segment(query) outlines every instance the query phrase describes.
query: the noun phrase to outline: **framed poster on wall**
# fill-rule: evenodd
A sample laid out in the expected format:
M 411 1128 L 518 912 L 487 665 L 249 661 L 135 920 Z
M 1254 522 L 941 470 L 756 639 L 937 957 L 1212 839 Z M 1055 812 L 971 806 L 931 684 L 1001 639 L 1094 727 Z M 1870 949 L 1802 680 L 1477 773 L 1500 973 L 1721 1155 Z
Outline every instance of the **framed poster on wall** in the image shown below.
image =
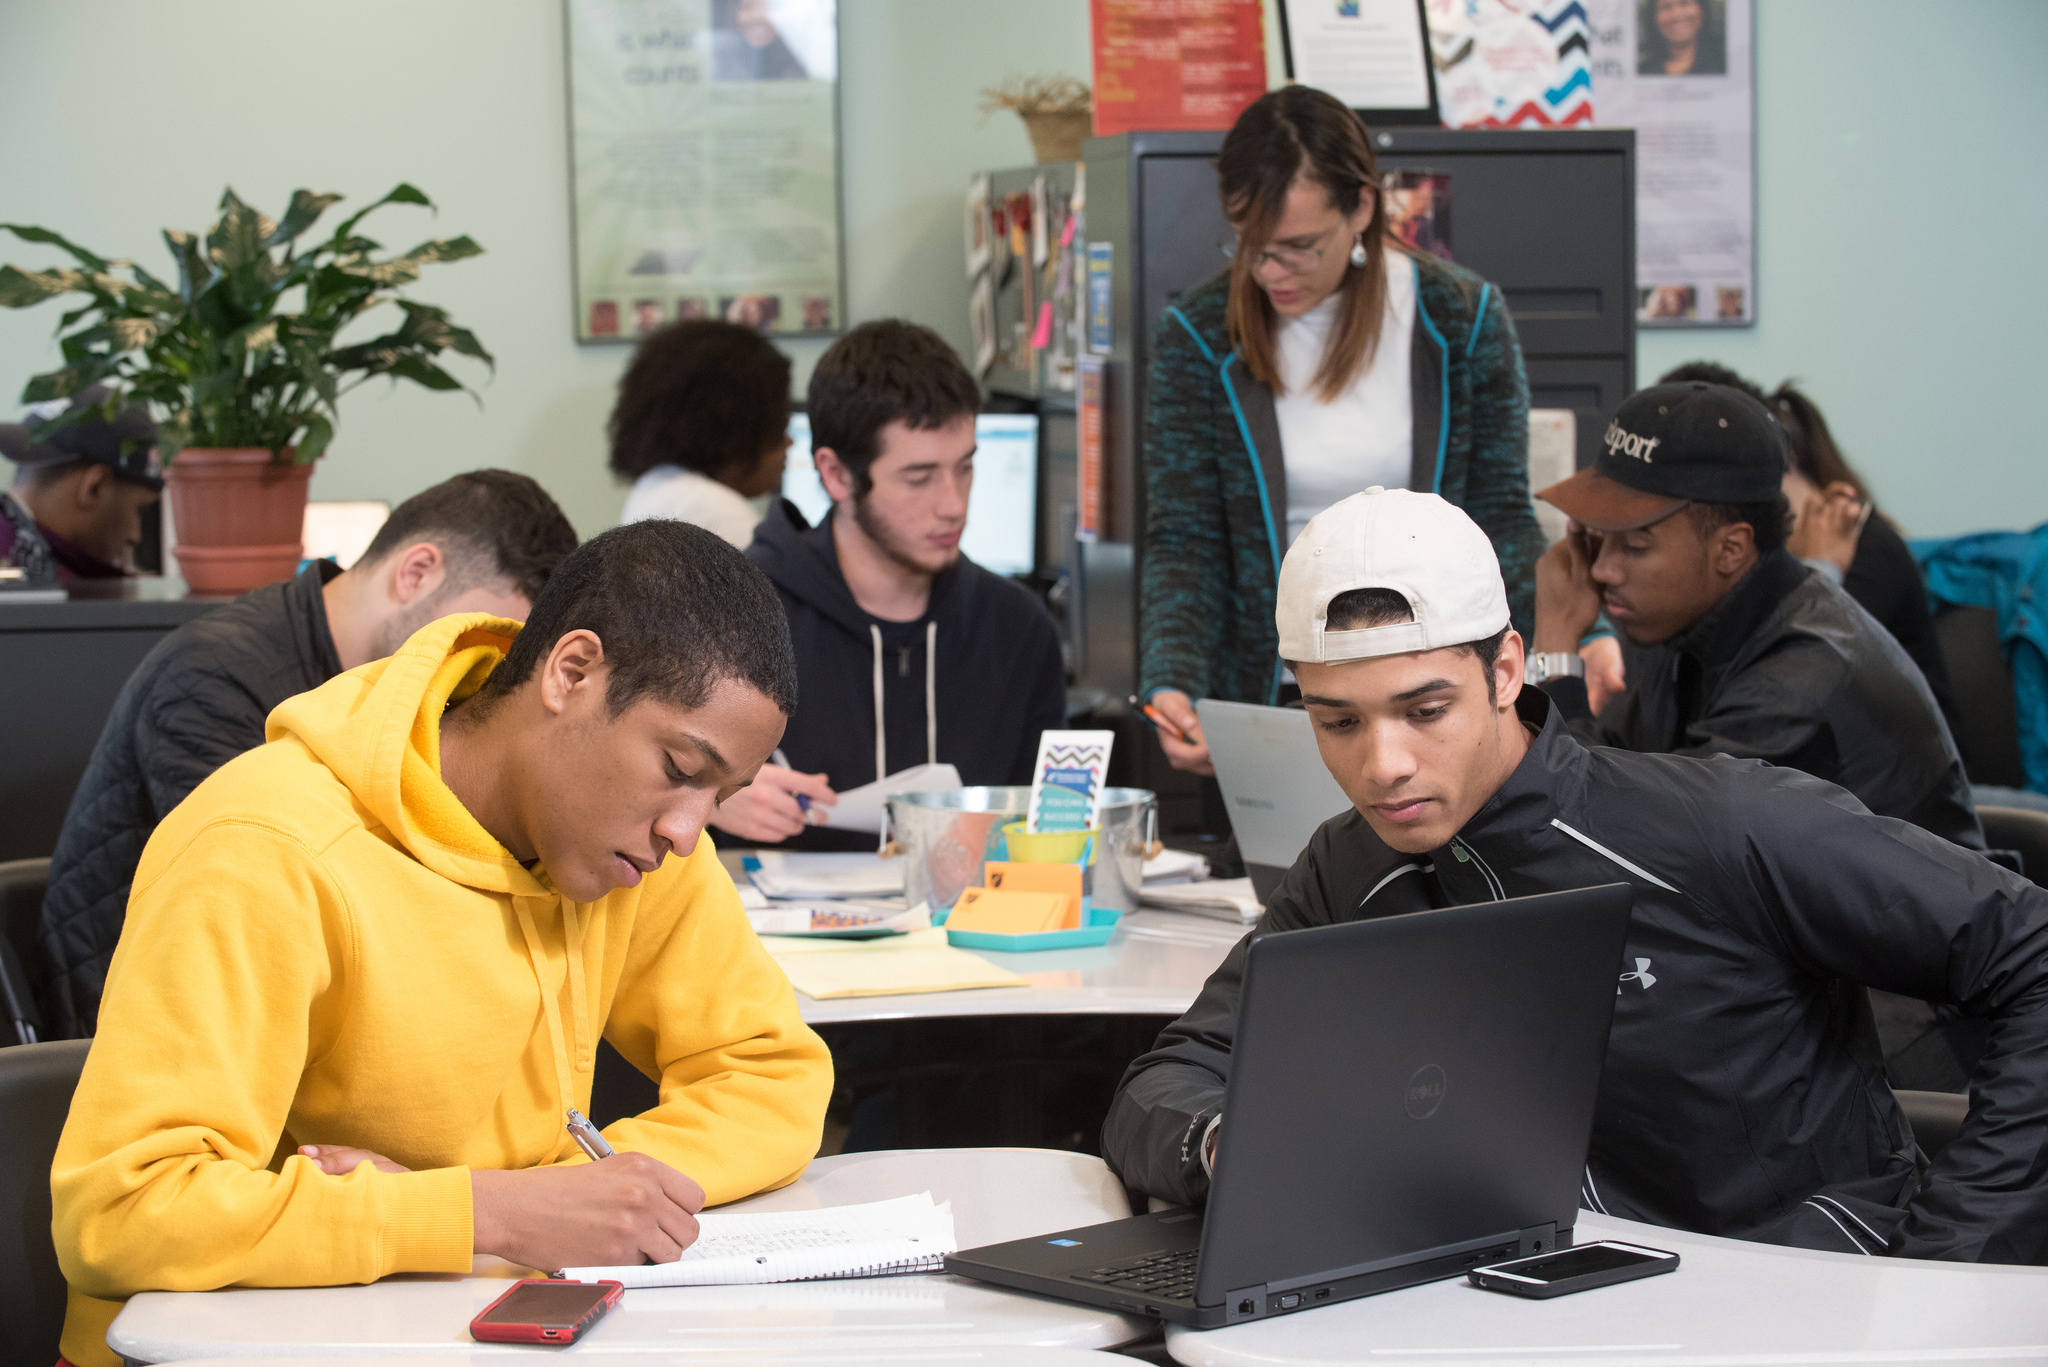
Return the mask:
M 835 333 L 843 318 L 837 93 L 838 37 L 836 0 L 564 0 L 569 97 L 576 329 L 579 342 L 628 342 L 679 318 L 721 318 L 780 334 Z
M 1599 124 L 1637 129 L 1637 320 L 1640 327 L 1747 326 L 1756 320 L 1754 15 L 1752 0 L 1586 0 L 1592 24 L 1593 98 Z

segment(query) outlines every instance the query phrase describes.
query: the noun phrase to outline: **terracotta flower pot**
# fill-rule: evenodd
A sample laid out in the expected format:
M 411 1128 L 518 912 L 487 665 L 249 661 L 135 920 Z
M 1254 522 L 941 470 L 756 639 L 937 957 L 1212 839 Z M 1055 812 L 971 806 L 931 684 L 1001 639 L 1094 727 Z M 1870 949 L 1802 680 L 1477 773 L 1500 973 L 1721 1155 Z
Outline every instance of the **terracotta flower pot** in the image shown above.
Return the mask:
M 177 538 L 173 550 L 190 590 L 203 595 L 238 594 L 292 575 L 302 555 L 302 529 L 312 466 L 295 463 L 288 449 L 281 460 L 265 449 L 187 448 L 177 453 L 164 476 Z

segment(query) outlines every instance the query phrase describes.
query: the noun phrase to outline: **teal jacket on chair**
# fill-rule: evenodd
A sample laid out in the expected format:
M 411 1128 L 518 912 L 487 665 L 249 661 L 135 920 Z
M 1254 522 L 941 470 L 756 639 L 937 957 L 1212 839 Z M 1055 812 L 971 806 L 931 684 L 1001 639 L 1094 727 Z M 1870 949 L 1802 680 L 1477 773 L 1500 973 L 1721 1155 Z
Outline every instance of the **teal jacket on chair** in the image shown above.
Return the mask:
M 1276 701 L 1280 680 L 1274 612 L 1287 504 L 1285 471 L 1272 390 L 1253 378 L 1231 347 L 1226 326 L 1227 274 L 1194 289 L 1169 306 L 1154 327 L 1143 453 L 1146 504 L 1141 583 L 1141 696 L 1172 687 L 1197 697 L 1268 703 Z M 1519 343 L 1499 291 L 1472 272 L 1432 258 L 1420 258 L 1416 316 L 1410 344 L 1414 443 L 1409 488 L 1439 493 L 1465 510 L 1492 540 L 1507 587 L 1514 626 L 1527 637 L 1533 624 L 1534 566 L 1545 545 L 1531 505 L 1527 476 L 1527 384 Z

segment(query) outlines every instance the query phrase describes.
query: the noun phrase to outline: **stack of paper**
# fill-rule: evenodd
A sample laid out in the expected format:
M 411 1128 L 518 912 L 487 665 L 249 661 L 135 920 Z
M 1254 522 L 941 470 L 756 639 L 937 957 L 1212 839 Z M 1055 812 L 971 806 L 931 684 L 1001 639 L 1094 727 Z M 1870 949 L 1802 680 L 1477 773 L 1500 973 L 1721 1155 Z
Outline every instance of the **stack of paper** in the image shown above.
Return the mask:
M 1187 883 L 1145 883 L 1140 892 L 1141 906 L 1189 913 L 1252 924 L 1258 920 L 1262 910 L 1253 891 L 1250 878 L 1216 879 Z
M 964 890 L 951 912 L 947 924 L 949 930 L 969 930 L 995 934 L 1024 935 L 1044 933 L 1068 928 L 1069 899 L 1060 893 L 1028 890 L 1005 891 L 976 887 Z
M 887 861 L 868 853 L 823 853 L 760 851 L 746 855 L 743 863 L 754 886 L 769 898 L 799 900 L 887 897 L 903 893 L 903 864 L 899 861 Z
M 860 941 L 818 939 L 766 939 L 762 941 L 798 991 L 815 1000 L 963 990 L 988 987 L 1026 987 L 1027 980 L 971 953 L 948 946 L 943 929 L 933 928 L 884 939 Z
M 747 908 L 747 918 L 757 934 L 768 936 L 828 936 L 892 934 L 928 928 L 932 922 L 927 905 L 921 901 L 916 908 L 906 909 L 896 903 L 877 903 L 848 900 L 805 904 L 787 902 L 768 904 L 763 898 L 764 906 Z
M 629 1288 L 749 1284 L 847 1277 L 861 1277 L 941 1270 L 944 1256 L 958 1251 L 949 1203 L 936 1205 L 928 1192 L 893 1200 L 807 1211 L 721 1214 L 715 1211 L 698 1216 L 700 1236 L 676 1261 L 663 1264 L 564 1268 L 561 1276 L 580 1281 L 613 1280 Z
M 1189 852 L 1162 848 L 1160 853 L 1144 861 L 1142 868 L 1142 882 L 1148 884 L 1206 878 L 1209 871 L 1208 863 L 1202 856 Z

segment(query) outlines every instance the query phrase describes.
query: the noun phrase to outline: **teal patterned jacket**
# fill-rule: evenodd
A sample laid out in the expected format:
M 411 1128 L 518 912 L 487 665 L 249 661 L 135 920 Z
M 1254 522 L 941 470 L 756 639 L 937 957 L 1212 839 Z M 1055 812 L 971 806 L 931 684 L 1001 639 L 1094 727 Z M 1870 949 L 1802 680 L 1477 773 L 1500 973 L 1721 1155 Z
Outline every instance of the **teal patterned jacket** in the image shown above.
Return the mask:
M 1286 481 L 1272 391 L 1252 377 L 1227 340 L 1227 274 L 1189 291 L 1166 310 L 1154 327 L 1143 453 L 1146 505 L 1141 578 L 1141 696 L 1174 687 L 1193 697 L 1272 703 L 1281 684 L 1274 608 L 1285 524 Z M 1409 488 L 1436 491 L 1465 510 L 1489 536 L 1498 555 L 1515 626 L 1527 640 L 1533 622 L 1534 566 L 1544 548 L 1527 481 L 1527 384 L 1518 338 L 1498 290 L 1472 272 L 1432 258 L 1420 258 L 1418 300 L 1411 348 L 1414 442 Z

